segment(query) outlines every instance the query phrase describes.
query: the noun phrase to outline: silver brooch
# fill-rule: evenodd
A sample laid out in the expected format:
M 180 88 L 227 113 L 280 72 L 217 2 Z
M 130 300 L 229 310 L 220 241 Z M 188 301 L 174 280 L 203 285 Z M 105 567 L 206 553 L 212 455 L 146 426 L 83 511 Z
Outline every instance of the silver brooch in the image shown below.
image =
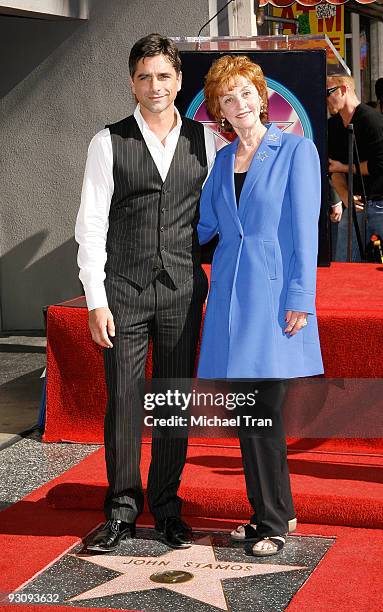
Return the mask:
M 275 142 L 279 141 L 279 135 L 277 134 L 270 134 L 269 136 L 269 140 Z
M 268 157 L 268 155 L 266 151 L 262 151 L 257 153 L 257 159 L 262 162 Z

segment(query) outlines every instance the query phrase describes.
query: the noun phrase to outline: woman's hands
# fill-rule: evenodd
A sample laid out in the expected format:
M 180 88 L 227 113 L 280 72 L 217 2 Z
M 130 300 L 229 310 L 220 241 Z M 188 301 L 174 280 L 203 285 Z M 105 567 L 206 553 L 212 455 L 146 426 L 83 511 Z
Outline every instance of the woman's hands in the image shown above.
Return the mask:
M 287 324 L 287 326 L 283 332 L 288 333 L 292 336 L 296 335 L 301 329 L 307 325 L 307 313 L 303 312 L 293 311 L 288 310 L 286 314 L 285 320 Z

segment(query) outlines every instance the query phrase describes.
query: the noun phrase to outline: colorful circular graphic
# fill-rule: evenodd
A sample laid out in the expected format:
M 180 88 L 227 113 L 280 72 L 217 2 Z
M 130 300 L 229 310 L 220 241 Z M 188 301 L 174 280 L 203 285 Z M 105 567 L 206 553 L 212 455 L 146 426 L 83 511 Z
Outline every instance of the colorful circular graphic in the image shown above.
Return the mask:
M 269 121 L 277 126 L 280 130 L 306 137 L 313 140 L 313 132 L 310 120 L 304 108 L 296 96 L 286 87 L 280 83 L 270 78 L 266 78 L 268 88 L 269 104 Z M 225 145 L 232 140 L 235 135 L 222 132 L 219 125 L 211 119 L 207 113 L 204 101 L 204 93 L 202 89 L 193 99 L 186 112 L 186 117 L 194 119 L 201 122 L 209 127 L 216 132 L 217 146 L 218 149 Z

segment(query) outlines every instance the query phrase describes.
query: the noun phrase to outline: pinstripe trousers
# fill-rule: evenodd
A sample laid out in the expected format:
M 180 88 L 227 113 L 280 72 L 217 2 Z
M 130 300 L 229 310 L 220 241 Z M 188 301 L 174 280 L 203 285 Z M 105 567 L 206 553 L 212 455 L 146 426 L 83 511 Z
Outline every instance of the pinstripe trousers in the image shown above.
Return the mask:
M 208 286 L 206 275 L 201 268 L 195 268 L 193 276 L 177 289 L 164 269 L 149 286 L 141 291 L 122 277 L 108 273 L 105 283 L 109 306 L 114 317 L 116 334 L 112 340 L 113 348 L 104 350 L 105 372 L 108 398 L 104 430 L 105 454 L 109 487 L 106 496 L 104 508 L 106 517 L 133 522 L 142 511 L 144 503 L 140 467 L 143 412 L 139 381 L 144 378 L 149 336 L 153 342 L 153 378 L 191 378 L 193 374 L 203 306 L 207 294 Z M 172 516 L 179 516 L 181 511 L 181 500 L 177 495 L 187 450 L 187 437 L 173 437 L 169 436 L 152 437 L 151 461 L 147 490 L 149 507 L 156 521 Z

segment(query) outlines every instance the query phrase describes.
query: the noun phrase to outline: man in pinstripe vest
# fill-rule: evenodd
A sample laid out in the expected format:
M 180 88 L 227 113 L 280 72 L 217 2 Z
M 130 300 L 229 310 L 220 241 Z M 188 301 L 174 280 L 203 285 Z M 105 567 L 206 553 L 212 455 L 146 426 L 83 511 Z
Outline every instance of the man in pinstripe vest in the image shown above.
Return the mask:
M 76 239 L 79 244 L 78 261 L 89 312 L 89 325 L 93 340 L 103 348 L 108 399 L 105 421 L 105 452 L 109 486 L 105 502 L 106 523 L 86 545 L 89 551 L 106 552 L 116 549 L 122 539 L 135 535 L 135 521 L 143 509 L 143 493 L 139 466 L 141 449 L 142 409 L 139 398 L 138 381 L 143 378 L 149 337 L 153 339 L 153 378 L 191 378 L 193 372 L 203 304 L 207 293 L 207 279 L 200 265 L 200 250 L 196 232 L 200 191 L 215 158 L 214 134 L 197 122 L 181 117 L 173 104 L 181 85 L 181 64 L 178 51 L 172 41 L 157 34 L 151 34 L 139 40 L 132 48 L 129 59 L 130 84 L 138 104 L 133 115 L 106 127 L 93 138 L 89 147 L 81 200 L 76 226 Z M 186 459 L 187 437 L 152 436 L 152 456 L 147 485 L 148 501 L 157 529 L 170 546 L 182 547 L 191 545 L 191 530 L 181 519 L 181 501 L 177 494 L 181 475 Z

